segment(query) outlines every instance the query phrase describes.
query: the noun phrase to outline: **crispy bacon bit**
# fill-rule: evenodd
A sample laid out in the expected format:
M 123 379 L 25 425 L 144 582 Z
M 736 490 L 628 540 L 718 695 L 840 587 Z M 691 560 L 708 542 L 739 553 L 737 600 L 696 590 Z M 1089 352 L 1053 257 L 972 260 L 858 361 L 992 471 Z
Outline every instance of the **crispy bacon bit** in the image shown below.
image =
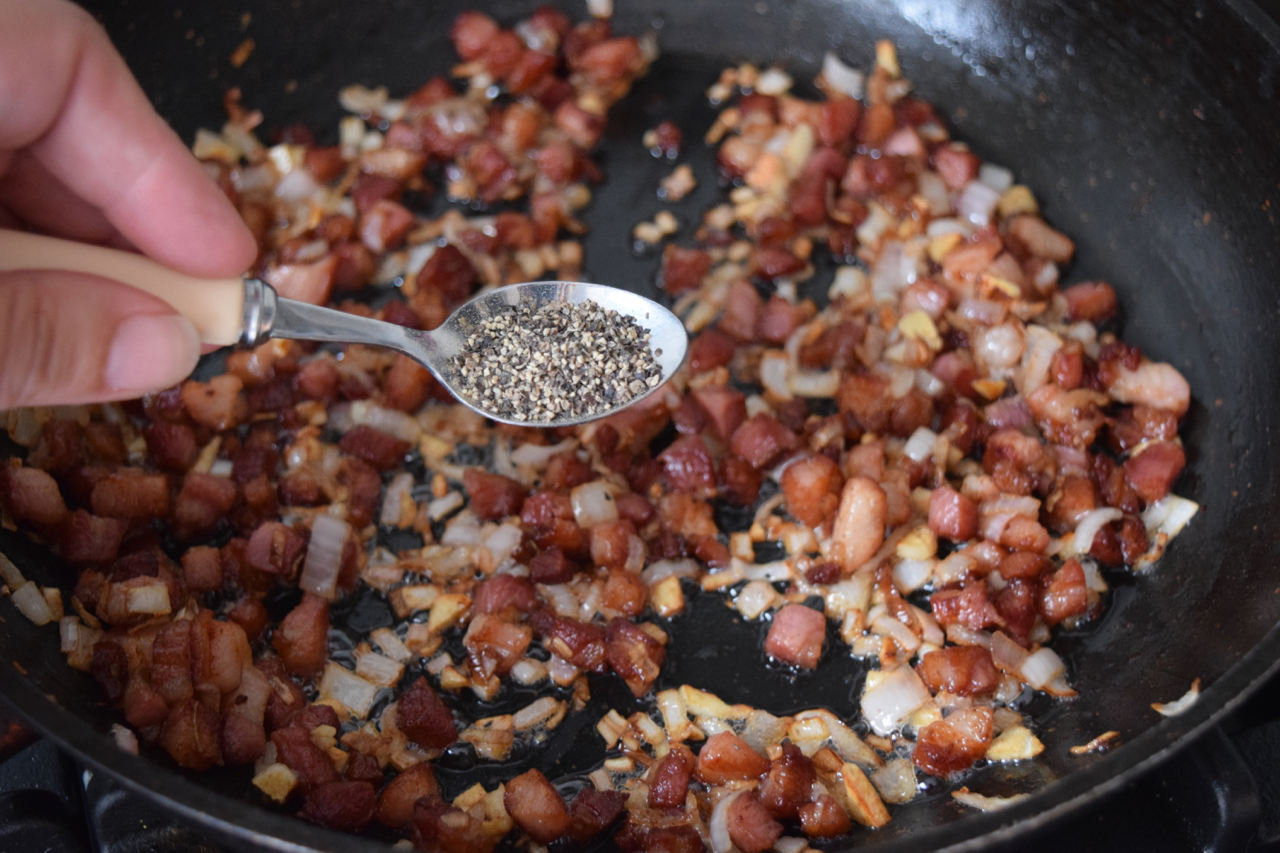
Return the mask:
M 682 435 L 658 456 L 659 460 L 663 464 L 666 478 L 671 489 L 701 496 L 708 496 L 715 493 L 716 485 L 714 466 L 708 449 L 701 435 Z
M 538 601 L 536 590 L 528 580 L 508 574 L 494 574 L 478 584 L 473 592 L 472 613 L 478 615 L 489 614 L 509 619 L 515 612 L 529 612 L 535 609 Z M 534 582 L 541 582 L 534 577 Z
M 713 327 L 705 330 L 692 341 L 689 348 L 689 357 L 690 369 L 696 374 L 729 364 L 737 345 L 733 338 L 724 332 Z
M 72 563 L 110 563 L 115 559 L 128 526 L 127 522 L 121 519 L 100 517 L 78 509 L 68 515 L 61 529 L 59 550 L 64 559 Z M 220 570 L 217 585 L 221 586 Z
M 765 650 L 768 655 L 786 663 L 806 669 L 815 669 L 821 654 L 826 627 L 826 620 L 822 613 L 800 604 L 787 604 L 775 614 L 766 639 Z
M 833 838 L 849 832 L 852 827 L 849 817 L 832 796 L 828 794 L 820 794 L 815 800 L 800 807 L 799 814 L 802 828 L 807 836 L 820 838 Z
M 490 853 L 501 839 L 498 835 L 485 833 L 480 819 L 463 810 L 446 803 L 437 796 L 423 797 L 414 804 L 411 828 L 411 837 L 416 849 L 430 853 Z
M 930 595 L 930 607 L 936 619 L 943 625 L 958 624 L 973 630 L 983 630 L 990 625 L 1000 625 L 1000 618 L 989 602 L 985 586 L 977 584 L 960 589 L 945 589 Z
M 170 502 L 169 484 L 165 476 L 146 474 L 136 469 L 121 469 L 97 482 L 93 487 L 90 501 L 95 515 L 134 521 L 148 520 L 168 515 Z M 56 508 L 50 501 L 50 511 Z
M 672 296 L 677 296 L 688 291 L 696 289 L 710 270 L 712 262 L 709 254 L 701 250 L 683 248 L 669 243 L 664 250 L 663 257 L 662 280 L 664 289 Z
M 1066 561 L 1052 576 L 1041 594 L 1039 608 L 1041 614 L 1049 625 L 1055 625 L 1067 618 L 1084 613 L 1088 607 L 1086 580 L 1082 566 L 1074 557 Z
M 839 495 L 844 483 L 838 465 L 827 456 L 820 454 L 791 463 L 782 474 L 781 487 L 786 496 L 788 509 L 797 520 L 810 527 L 823 526 L 839 505 Z
M 757 318 L 763 303 L 756 289 L 747 280 L 737 280 L 730 287 L 723 313 L 719 321 L 719 329 L 731 337 L 742 342 L 751 341 L 754 335 Z
M 532 629 L 525 625 L 514 624 L 489 615 L 481 614 L 472 619 L 463 641 L 474 672 L 486 679 L 494 675 L 505 675 L 524 654 L 532 638 Z
M 397 774 L 378 795 L 376 814 L 377 820 L 386 826 L 397 829 L 404 827 L 413 819 L 415 803 L 421 799 L 439 796 L 440 790 L 432 765 L 428 762 L 420 762 Z
M 950 776 L 967 769 L 976 761 L 984 755 L 992 740 L 992 711 L 989 707 L 979 706 L 955 711 L 944 719 L 933 722 L 920 731 L 913 757 L 914 764 L 927 773 L 943 777 Z
M 760 802 L 773 817 L 781 820 L 798 818 L 801 807 L 810 801 L 816 776 L 811 760 L 796 746 L 789 742 L 782 742 L 781 754 L 772 761 L 768 774 L 758 790 Z
M 339 443 L 339 448 L 345 453 L 362 460 L 380 471 L 390 470 L 403 464 L 404 458 L 410 447 L 409 443 L 372 427 L 361 425 L 354 428 L 343 436 Z
M 978 511 L 974 503 L 956 490 L 947 486 L 943 486 L 933 490 L 930 497 L 928 522 L 930 528 L 938 535 L 958 542 L 972 539 L 977 531 Z
M 221 759 L 219 739 L 219 719 L 217 713 L 194 699 L 187 699 L 174 707 L 164 722 L 159 738 L 160 745 L 165 748 L 179 765 L 198 771 L 207 770 Z
M 624 680 L 637 697 L 644 695 L 657 678 L 665 656 L 665 649 L 657 640 L 637 625 L 620 616 L 609 621 L 605 635 L 605 656 L 608 663 Z
M 564 834 L 571 824 L 570 814 L 562 797 L 543 774 L 538 769 L 531 769 L 506 782 L 503 802 L 507 812 L 519 827 L 538 843 L 547 844 Z
M 1140 453 L 1127 459 L 1123 466 L 1125 479 L 1142 499 L 1149 504 L 1167 496 L 1186 464 L 1185 452 L 1178 443 L 1160 441 L 1151 443 Z
M 305 820 L 328 828 L 346 832 L 360 832 L 372 821 L 376 810 L 377 794 L 374 785 L 367 781 L 336 781 L 318 786 L 307 793 L 299 816 Z
M 300 603 L 284 617 L 277 629 L 273 632 L 272 643 L 288 672 L 298 675 L 317 675 L 323 669 L 328 650 L 329 606 L 325 599 L 310 593 L 305 593 Z
M 957 695 L 968 696 L 992 693 L 999 685 L 1000 676 L 993 663 L 990 652 L 982 646 L 951 646 L 928 652 L 921 659 L 918 669 L 921 678 L 932 692 L 943 691 Z
M 768 759 L 754 750 L 747 742 L 732 732 L 724 731 L 713 735 L 706 740 L 698 754 L 695 769 L 695 776 L 706 785 L 720 785 L 735 780 L 757 779 L 769 771 L 770 763 Z
M 741 794 L 729 805 L 727 819 L 730 838 L 736 848 L 744 853 L 763 853 L 771 848 L 783 831 L 782 824 L 774 820 L 755 792 L 748 791 Z
M 756 468 L 761 469 L 766 467 L 784 453 L 794 450 L 800 445 L 796 435 L 767 413 L 759 413 L 743 423 L 733 434 L 730 440 L 730 450 Z
M 424 678 L 420 677 L 413 685 L 400 696 L 396 708 L 396 726 L 412 741 L 427 749 L 443 749 L 457 740 L 457 727 L 450 712 Z
M 695 758 L 690 750 L 682 744 L 678 744 L 652 768 L 648 776 L 649 791 L 648 802 L 650 807 L 658 809 L 678 809 L 684 807 L 695 762 Z
M 321 786 L 339 781 L 338 775 L 329 757 L 312 740 L 311 729 L 301 725 L 292 725 L 272 731 L 270 739 L 276 750 L 278 760 L 297 774 L 299 787 L 304 794 Z
M 599 791 L 590 785 L 581 789 L 570 806 L 569 812 L 571 821 L 569 829 L 564 834 L 571 841 L 580 844 L 591 840 L 601 835 L 623 815 L 627 794 L 621 791 Z

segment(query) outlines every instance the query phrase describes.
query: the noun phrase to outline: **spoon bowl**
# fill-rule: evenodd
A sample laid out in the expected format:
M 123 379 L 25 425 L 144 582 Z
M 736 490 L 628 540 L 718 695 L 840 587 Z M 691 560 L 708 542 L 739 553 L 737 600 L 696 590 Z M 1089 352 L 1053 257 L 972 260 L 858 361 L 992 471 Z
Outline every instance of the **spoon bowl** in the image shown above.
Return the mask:
M 264 282 L 248 278 L 245 289 L 243 342 L 256 345 L 270 338 L 299 339 L 384 346 L 398 351 L 423 364 L 462 404 L 495 421 L 525 426 L 551 427 L 572 426 L 609 416 L 616 408 L 580 417 L 567 416 L 547 421 L 517 420 L 490 410 L 461 390 L 463 384 L 455 369 L 454 358 L 463 352 L 466 338 L 491 318 L 524 305 L 534 310 L 556 303 L 591 303 L 633 319 L 650 334 L 649 344 L 661 373 L 661 381 L 626 401 L 625 406 L 633 405 L 661 387 L 681 367 L 688 348 L 688 336 L 682 323 L 672 312 L 652 300 L 618 288 L 598 284 L 562 281 L 543 281 L 509 285 L 480 293 L 456 310 L 436 330 L 422 331 L 283 298 Z

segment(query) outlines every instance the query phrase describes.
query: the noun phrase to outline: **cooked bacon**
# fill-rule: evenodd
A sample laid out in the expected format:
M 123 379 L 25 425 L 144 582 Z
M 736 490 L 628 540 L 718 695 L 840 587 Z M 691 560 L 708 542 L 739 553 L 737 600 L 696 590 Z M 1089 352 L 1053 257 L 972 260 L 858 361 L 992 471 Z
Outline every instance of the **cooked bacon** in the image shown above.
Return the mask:
M 783 454 L 796 449 L 800 445 L 797 436 L 771 416 L 765 413 L 759 413 L 740 425 L 734 432 L 730 440 L 730 448 L 733 453 L 759 469 L 765 468 Z
M 538 769 L 531 769 L 508 781 L 505 786 L 503 802 L 507 812 L 518 826 L 538 843 L 547 844 L 564 834 L 570 827 L 571 819 L 563 798 L 544 775 Z
M 666 478 L 671 489 L 705 497 L 714 494 L 716 489 L 715 472 L 709 449 L 700 435 L 683 435 L 659 455 L 658 459 L 663 465 Z
M 710 785 L 722 785 L 731 781 L 758 779 L 770 770 L 770 761 L 751 747 L 745 740 L 730 731 L 723 731 L 708 737 L 698 754 L 694 774 L 702 783 Z
M 756 321 L 755 337 L 766 342 L 776 344 L 784 344 L 791 335 L 806 319 L 806 312 L 800 307 L 775 294 L 764 305 Z
M 223 718 L 219 743 L 223 762 L 230 765 L 251 764 L 258 760 L 266 749 L 267 737 L 263 725 L 238 714 L 229 713 Z
M 702 853 L 706 848 L 698 831 L 691 826 L 683 825 L 648 827 L 635 822 L 629 816 L 612 840 L 618 849 L 632 853 L 643 851 L 647 853 Z
M 788 604 L 775 613 L 765 643 L 765 650 L 768 655 L 786 663 L 806 669 L 815 669 L 821 654 L 826 628 L 826 620 L 821 612 L 800 604 Z
M 921 658 L 917 670 L 924 683 L 935 693 L 941 691 L 964 696 L 980 695 L 991 693 L 999 686 L 1000 676 L 993 663 L 989 650 L 981 646 L 950 646 L 928 652 Z
M 340 781 L 338 774 L 328 755 L 312 741 L 311 729 L 296 724 L 272 731 L 270 738 L 275 747 L 278 761 L 289 767 L 298 777 L 298 788 L 304 795 L 317 788 Z
M 1165 441 L 1157 441 L 1146 446 L 1141 453 L 1130 457 L 1123 465 L 1124 477 L 1138 495 L 1149 504 L 1166 496 L 1186 465 L 1185 453 L 1179 444 Z
M 484 834 L 482 821 L 468 812 L 446 803 L 437 796 L 427 796 L 414 803 L 411 827 L 411 838 L 416 849 L 428 853 L 490 853 L 501 839 L 497 834 Z
M 846 575 L 850 574 L 874 555 L 882 543 L 888 515 L 888 498 L 885 489 L 867 477 L 856 476 L 849 479 L 844 485 L 833 528 L 831 553 Z
M 680 247 L 669 243 L 663 251 L 662 281 L 664 289 L 674 297 L 697 288 L 710 270 L 712 262 L 710 255 L 705 251 Z
M 961 589 L 946 589 L 933 593 L 930 597 L 930 609 L 941 625 L 958 624 L 975 631 L 980 631 L 991 625 L 1000 625 L 1000 618 L 991 605 L 984 584 L 974 584 Z
M 813 787 L 817 777 L 812 762 L 797 746 L 785 740 L 781 745 L 781 754 L 772 760 L 768 774 L 758 790 L 759 800 L 770 815 L 780 820 L 798 818 L 800 808 L 811 800 Z
M 62 525 L 59 540 L 59 550 L 62 558 L 71 563 L 90 564 L 109 563 L 116 559 L 123 538 L 128 528 L 128 523 L 121 519 L 101 517 L 78 509 L 69 514 Z M 220 570 L 217 584 L 221 586 Z
M 451 713 L 425 679 L 420 677 L 399 698 L 396 708 L 396 725 L 410 740 L 427 749 L 443 749 L 457 740 L 457 728 Z
M 155 465 L 166 470 L 177 472 L 185 472 L 194 462 L 199 449 L 193 429 L 188 424 L 153 421 L 142 431 L 146 442 L 148 457 Z
M 1097 508 L 1098 500 L 1097 491 L 1090 477 L 1078 474 L 1068 474 L 1063 477 L 1054 491 L 1045 501 L 1045 518 L 1050 528 L 1060 534 L 1073 530 L 1080 519 L 1089 512 Z M 1083 546 L 1087 543 L 1078 543 Z
M 543 639 L 543 644 L 551 653 L 580 668 L 598 672 L 606 672 L 605 630 L 596 625 L 570 618 L 558 617 L 544 609 L 534 614 L 534 628 Z
M 689 347 L 689 362 L 692 372 L 699 373 L 729 364 L 737 345 L 733 338 L 719 329 L 713 327 L 705 330 L 692 341 Z
M 299 817 L 310 822 L 332 829 L 345 832 L 360 832 L 373 820 L 377 802 L 377 793 L 374 785 L 367 781 L 336 781 L 317 786 L 306 794 Z
M 731 284 L 726 300 L 724 311 L 718 323 L 718 328 L 727 335 L 741 342 L 751 341 L 754 335 L 757 318 L 764 302 L 757 291 L 748 281 L 739 279 Z
M 519 514 L 527 493 L 523 485 L 507 477 L 482 471 L 478 469 L 470 468 L 464 472 L 464 485 L 470 497 L 470 507 L 481 518 L 489 520 L 502 520 L 509 516 Z
M 402 354 L 397 354 L 385 379 L 386 403 L 389 407 L 410 413 L 415 412 L 422 407 L 434 382 L 430 372 L 418 362 Z
M 477 585 L 472 594 L 472 613 L 478 615 L 490 614 L 508 619 L 517 612 L 529 612 L 536 608 L 538 600 L 536 590 L 528 580 L 508 574 L 496 574 L 487 578 Z
M 751 506 L 759 497 L 764 475 L 749 463 L 733 455 L 726 455 L 721 462 L 720 479 L 723 489 L 722 495 L 727 502 L 738 506 Z
M 681 809 L 685 804 L 695 763 L 695 758 L 690 750 L 682 744 L 677 744 L 672 747 L 671 751 L 654 765 L 647 778 L 649 787 L 648 800 L 649 806 L 656 809 Z
M 241 392 L 243 384 L 239 377 L 224 374 L 213 378 L 207 383 L 189 380 L 181 385 L 181 400 L 187 411 L 196 422 L 215 430 L 224 430 L 242 423 L 247 415 L 247 407 Z
M 1036 215 L 1023 214 L 1014 217 L 1007 225 L 1007 237 L 1012 245 L 1027 255 L 1061 264 L 1070 261 L 1074 253 L 1074 243 L 1063 234 L 1050 227 Z
M 494 675 L 505 675 L 520 660 L 532 639 L 532 629 L 525 625 L 514 624 L 486 614 L 478 614 L 471 622 L 463 640 L 473 672 L 486 679 Z
M 1067 320 L 1072 321 L 1085 320 L 1097 324 L 1112 318 L 1118 313 L 1118 301 L 1113 286 L 1103 281 L 1088 281 L 1079 283 L 1063 289 L 1062 294 L 1067 303 Z
M 804 833 L 810 837 L 825 838 L 833 838 L 849 832 L 852 827 L 849 817 L 833 797 L 828 794 L 820 794 L 814 801 L 801 806 L 798 813 Z
M 762 804 L 755 792 L 747 791 L 740 794 L 728 807 L 727 820 L 730 838 L 736 848 L 744 853 L 763 853 L 771 848 L 776 840 L 782 835 L 783 825 L 772 818 L 768 810 Z
M 339 447 L 343 452 L 363 461 L 380 471 L 390 470 L 401 465 L 410 447 L 409 443 L 372 427 L 360 425 L 345 434 L 339 442 Z
M 183 480 L 183 486 L 174 503 L 172 521 L 175 534 L 178 538 L 189 541 L 210 535 L 215 531 L 219 523 L 230 511 L 239 497 L 235 483 L 230 479 L 192 470 Z
M 284 617 L 273 633 L 272 643 L 289 673 L 303 676 L 316 675 L 323 669 L 328 650 L 329 606 L 325 598 L 305 592 L 300 603 Z
M 380 502 L 382 493 L 382 481 L 377 471 L 367 463 L 355 458 L 347 458 L 339 474 L 339 483 L 347 487 L 349 494 L 349 501 L 347 509 L 347 520 L 358 530 L 372 522 Z
M 172 706 L 194 696 L 191 676 L 192 664 L 190 646 L 190 620 L 181 620 L 162 626 L 156 633 L 152 650 L 151 684 L 164 701 Z
M 788 510 L 800 522 L 811 527 L 823 526 L 838 507 L 843 481 L 838 465 L 827 456 L 821 454 L 791 463 L 783 473 L 780 485 L 786 497 Z
M 962 190 L 968 183 L 976 178 L 980 164 L 979 158 L 960 143 L 951 143 L 938 147 L 933 153 L 934 165 L 938 173 L 942 177 L 948 188 L 954 191 Z
M 163 475 L 144 473 L 137 469 L 121 469 L 100 480 L 92 487 L 91 504 L 95 515 L 134 521 L 148 520 L 165 517 L 169 513 L 170 500 L 169 483 Z
M 1083 568 L 1075 558 L 1070 558 L 1054 573 L 1041 593 L 1039 604 L 1040 613 L 1049 625 L 1055 625 L 1067 618 L 1083 614 L 1088 608 L 1088 592 Z
M 621 791 L 600 791 L 589 785 L 580 790 L 569 807 L 570 825 L 563 836 L 570 841 L 581 844 L 596 838 L 601 835 L 623 815 L 627 794 Z
M 935 776 L 946 777 L 966 770 L 984 755 L 992 740 L 992 711 L 989 707 L 978 706 L 955 711 L 942 720 L 938 720 L 924 727 L 919 733 L 913 756 L 914 764 L 925 772 Z
M 180 766 L 199 771 L 205 771 L 221 760 L 219 737 L 220 721 L 217 713 L 194 699 L 187 699 L 174 707 L 164 722 L 159 738 L 159 742 Z
M 958 542 L 972 539 L 977 530 L 978 514 L 977 508 L 971 500 L 948 486 L 943 486 L 933 490 L 930 497 L 928 522 L 930 528 L 938 535 Z
M 431 762 L 419 762 L 400 772 L 386 786 L 377 797 L 376 817 L 383 825 L 396 829 L 403 828 L 413 819 L 415 803 L 424 798 L 439 797 L 440 790 Z
M 247 560 L 251 566 L 261 572 L 280 575 L 286 578 L 291 578 L 295 576 L 306 553 L 307 539 L 295 529 L 280 522 L 266 522 L 255 530 L 248 542 L 246 553 Z
M 605 657 L 610 667 L 621 676 L 637 697 L 643 696 L 658 677 L 665 655 L 665 649 L 658 641 L 637 625 L 622 617 L 616 617 L 609 622 L 605 635 Z
M 639 616 L 644 610 L 647 602 L 648 588 L 638 572 L 619 567 L 608 568 L 601 599 L 605 607 L 623 616 Z

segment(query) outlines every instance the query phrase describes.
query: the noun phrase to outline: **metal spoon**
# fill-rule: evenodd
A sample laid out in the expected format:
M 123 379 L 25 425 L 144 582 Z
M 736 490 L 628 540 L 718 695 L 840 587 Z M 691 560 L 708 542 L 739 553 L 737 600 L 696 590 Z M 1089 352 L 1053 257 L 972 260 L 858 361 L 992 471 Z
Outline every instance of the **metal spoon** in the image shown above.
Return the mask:
M 517 284 L 482 292 L 454 312 L 439 328 L 425 332 L 281 297 L 269 284 L 253 278 L 209 280 L 179 274 L 140 255 L 43 236 L 0 229 L 0 271 L 27 269 L 63 270 L 95 274 L 127 283 L 167 301 L 194 324 L 204 343 L 215 345 L 257 345 L 271 338 L 297 339 L 382 346 L 401 352 L 424 365 L 461 402 L 492 420 L 528 426 L 567 426 L 607 417 L 616 408 L 587 416 L 538 422 L 513 420 L 483 408 L 479 403 L 464 396 L 451 364 L 472 329 L 496 314 L 524 303 L 536 308 L 551 302 L 590 302 L 633 318 L 650 333 L 650 345 L 662 374 L 660 383 L 626 402 L 629 406 L 649 395 L 671 377 L 682 364 L 689 342 L 682 322 L 666 308 L 634 293 L 605 285 L 558 281 Z

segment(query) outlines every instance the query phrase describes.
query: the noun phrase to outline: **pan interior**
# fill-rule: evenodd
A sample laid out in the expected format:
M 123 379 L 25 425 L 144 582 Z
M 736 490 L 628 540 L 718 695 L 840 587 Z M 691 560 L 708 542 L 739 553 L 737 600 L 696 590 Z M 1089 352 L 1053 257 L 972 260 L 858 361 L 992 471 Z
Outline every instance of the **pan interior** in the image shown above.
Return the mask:
M 1078 255 L 1065 280 L 1105 279 L 1121 294 L 1123 339 L 1180 369 L 1192 385 L 1194 402 L 1183 429 L 1189 465 L 1177 489 L 1203 508 L 1154 573 L 1117 578 L 1104 619 L 1061 642 L 1079 699 L 1046 705 L 1036 720 L 1047 751 L 1034 763 L 977 770 L 968 786 L 989 795 L 1042 790 L 1041 795 L 1000 815 L 964 815 L 946 796 L 930 796 L 899 810 L 887 828 L 856 841 L 887 849 L 958 844 L 1008 823 L 1061 807 L 1166 749 L 1225 708 L 1270 667 L 1280 643 L 1271 631 L 1280 619 L 1274 435 L 1277 402 L 1266 392 L 1280 365 L 1273 329 L 1280 255 L 1275 218 L 1280 196 L 1271 143 L 1280 137 L 1280 39 L 1275 28 L 1236 4 L 1118 2 L 1077 6 L 1060 2 L 842 3 L 829 0 L 618 3 L 614 29 L 629 34 L 657 27 L 664 57 L 613 112 L 599 159 L 607 177 L 587 212 L 585 277 L 654 296 L 658 257 L 633 253 L 629 230 L 661 208 L 653 189 L 670 168 L 649 156 L 639 142 L 643 130 L 668 117 L 686 129 L 686 161 L 700 177 L 699 188 L 676 208 L 686 245 L 702 212 L 724 194 L 714 180 L 714 151 L 696 141 L 715 118 L 702 93 L 727 61 L 781 62 L 799 79 L 810 78 L 829 49 L 854 66 L 869 67 L 876 38 L 895 40 L 905 74 L 981 157 L 1010 168 L 1040 199 L 1046 219 L 1076 240 Z M 188 141 L 197 127 L 220 127 L 222 91 L 239 85 L 246 106 L 263 110 L 268 128 L 300 122 L 336 137 L 338 88 L 348 84 L 384 85 L 400 96 L 453 63 L 447 28 L 458 11 L 476 3 L 312 0 L 230 6 L 216 3 L 175 5 L 173 15 L 150 15 L 128 0 L 88 3 L 103 21 L 161 112 Z M 242 773 L 218 770 L 191 783 L 159 757 L 154 764 L 117 756 L 104 733 L 117 719 L 89 679 L 64 667 L 54 632 L 38 632 L 16 616 L 0 623 L 0 643 L 27 675 L 5 668 L 0 687 L 29 714 L 40 715 L 47 694 L 63 709 L 44 719 L 66 743 L 234 834 L 247 829 L 327 849 L 368 849 L 367 843 L 333 836 L 244 803 L 258 801 Z M 692 683 L 726 698 L 782 713 L 820 704 L 846 714 L 857 707 L 861 665 L 830 652 L 816 675 L 797 677 L 761 666 L 759 628 L 738 622 L 717 596 L 704 595 L 673 625 L 666 684 Z M 554 774 L 584 770 L 596 717 L 587 717 L 565 727 L 538 760 Z M 37 548 L 4 533 L 0 546 L 40 582 L 74 583 Z M 1208 688 L 1198 704 L 1182 717 L 1162 721 L 1149 705 L 1181 697 L 1195 677 Z M 1074 756 L 1068 750 L 1112 729 L 1126 744 L 1110 755 Z M 513 21 L 537 5 L 505 1 L 481 5 L 502 22 Z M 235 70 L 227 59 L 247 36 L 257 43 L 249 62 Z M 593 684 L 597 701 L 629 699 L 625 687 Z M 824 293 L 832 272 L 822 267 L 806 289 Z M 480 770 L 460 766 L 451 772 L 460 786 Z

